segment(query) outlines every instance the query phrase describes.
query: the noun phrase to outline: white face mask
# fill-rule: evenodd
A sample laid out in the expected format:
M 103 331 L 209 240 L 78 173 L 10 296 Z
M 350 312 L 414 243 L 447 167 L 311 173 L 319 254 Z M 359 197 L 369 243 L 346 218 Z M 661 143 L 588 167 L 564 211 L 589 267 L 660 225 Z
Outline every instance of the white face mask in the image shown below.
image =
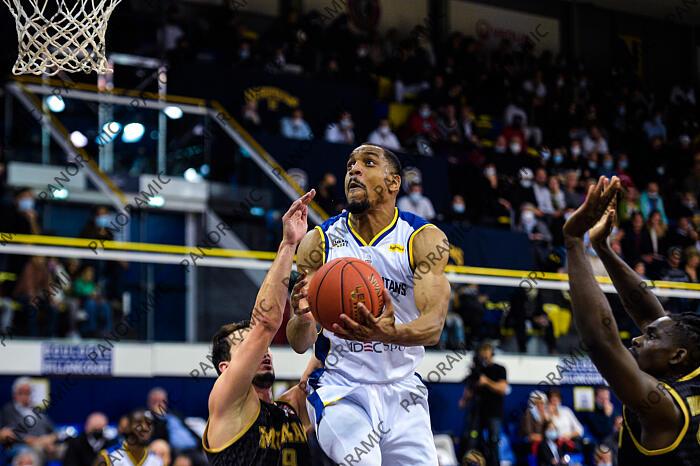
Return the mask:
M 419 192 L 412 192 L 409 194 L 409 198 L 415 203 L 417 203 L 422 197 L 421 193 Z
M 535 217 L 534 212 L 530 211 L 526 211 L 524 212 L 523 212 L 521 217 L 524 224 L 533 224 L 535 221 Z
M 573 156 L 578 156 L 581 154 L 581 150 L 580 146 L 572 146 L 570 151 Z
M 379 127 L 379 133 L 384 136 L 387 136 L 390 132 L 390 128 L 387 126 L 383 126 Z
M 516 154 L 521 152 L 522 147 L 521 144 L 517 143 L 513 143 L 511 144 L 510 145 L 510 150 L 514 153 Z
M 429 118 L 431 115 L 431 110 L 428 108 L 424 108 L 420 110 L 420 114 L 422 118 Z
M 527 189 L 528 188 L 532 187 L 532 180 L 528 179 L 522 179 L 521 181 L 520 179 L 520 184 L 522 187 Z
M 495 168 L 493 167 L 487 167 L 484 171 L 484 175 L 488 177 L 495 176 L 496 176 L 497 172 Z
M 347 129 L 351 127 L 352 125 L 352 120 L 349 118 L 343 118 L 342 120 L 341 118 L 340 124 L 342 128 Z

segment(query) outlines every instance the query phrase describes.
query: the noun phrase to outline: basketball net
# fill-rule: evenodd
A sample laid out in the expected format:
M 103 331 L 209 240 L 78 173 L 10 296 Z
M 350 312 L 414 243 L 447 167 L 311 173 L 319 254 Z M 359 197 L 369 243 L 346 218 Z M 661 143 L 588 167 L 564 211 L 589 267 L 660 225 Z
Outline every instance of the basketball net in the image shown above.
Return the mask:
M 12 71 L 15 75 L 26 74 L 43 74 L 54 75 L 61 71 L 89 73 L 93 71 L 102 74 L 110 71 L 105 54 L 105 35 L 111 13 L 122 0 L 3 0 L 10 10 L 15 19 L 18 38 L 18 57 Z

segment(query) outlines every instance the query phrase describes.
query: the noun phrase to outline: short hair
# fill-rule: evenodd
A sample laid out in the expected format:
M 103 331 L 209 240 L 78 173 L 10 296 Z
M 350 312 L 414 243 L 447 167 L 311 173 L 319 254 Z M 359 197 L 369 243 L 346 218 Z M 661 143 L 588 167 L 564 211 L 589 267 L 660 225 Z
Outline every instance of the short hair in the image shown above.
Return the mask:
M 380 145 L 375 144 L 368 142 L 364 142 L 360 147 L 363 145 L 368 145 L 378 147 L 382 150 L 382 156 L 390 166 L 393 173 L 397 175 L 401 175 L 402 170 L 402 166 L 400 161 L 397 155 L 390 150 Z
M 12 392 L 13 396 L 16 393 L 20 386 L 26 385 L 30 385 L 31 388 L 31 379 L 28 377 L 19 377 L 13 382 L 12 387 Z
M 560 399 L 562 399 L 561 391 L 557 388 L 552 388 L 547 391 L 547 396 L 550 401 L 552 396 L 556 396 Z
M 480 351 L 488 349 L 489 350 L 493 353 L 494 352 L 494 348 L 492 344 L 490 342 L 486 341 L 484 342 L 482 342 L 478 347 L 477 351 L 480 352 Z
M 231 346 L 230 335 L 234 332 L 244 329 L 250 329 L 250 320 L 244 320 L 239 322 L 226 324 L 220 327 L 220 328 L 215 334 L 212 339 L 212 362 L 218 375 L 222 375 L 218 367 L 220 362 L 225 361 L 230 361 L 230 352 Z
M 27 449 L 23 450 L 15 456 L 12 462 L 12 466 L 16 466 L 20 464 L 21 459 L 28 456 L 32 458 L 32 464 L 35 466 L 39 466 L 40 462 L 38 456 L 33 450 Z
M 686 312 L 678 314 L 673 314 L 668 317 L 675 323 L 674 330 L 674 340 L 679 344 L 687 347 L 690 359 L 689 364 L 694 368 L 700 366 L 700 315 L 693 312 Z

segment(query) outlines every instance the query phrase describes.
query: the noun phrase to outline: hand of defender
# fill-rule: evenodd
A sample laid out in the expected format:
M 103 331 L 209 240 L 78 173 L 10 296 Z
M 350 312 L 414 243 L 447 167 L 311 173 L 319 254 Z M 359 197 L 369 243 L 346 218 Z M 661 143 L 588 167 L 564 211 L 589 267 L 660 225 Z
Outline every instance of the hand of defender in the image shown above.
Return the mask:
M 308 229 L 307 217 L 308 215 L 308 205 L 315 196 L 316 192 L 313 188 L 300 198 L 293 202 L 289 209 L 282 218 L 283 228 L 283 240 L 290 244 L 296 245 L 302 240 Z
M 604 214 L 596 224 L 590 229 L 590 240 L 594 247 L 599 247 L 605 245 L 609 236 L 611 233 L 616 221 L 617 197 L 615 197 L 610 203 Z
M 569 237 L 582 238 L 598 221 L 604 213 L 612 200 L 617 194 L 620 188 L 620 180 L 615 175 L 610 181 L 605 177 L 601 176 L 596 184 L 589 187 L 588 193 L 584 202 L 573 214 L 567 221 L 563 228 L 564 235 Z
M 340 317 L 343 322 L 344 328 L 337 324 L 333 324 L 332 330 L 338 336 L 345 339 L 366 342 L 371 342 L 376 341 L 386 343 L 391 343 L 396 334 L 395 318 L 393 305 L 390 293 L 384 288 L 384 300 L 385 306 L 382 313 L 379 317 L 374 317 L 363 303 L 358 303 L 358 307 L 361 317 L 362 322 L 357 322 L 343 313 Z
M 309 280 L 306 273 L 302 273 L 300 277 L 294 286 L 291 295 L 291 306 L 295 315 L 302 316 L 309 313 L 311 309 L 308 300 L 308 294 Z

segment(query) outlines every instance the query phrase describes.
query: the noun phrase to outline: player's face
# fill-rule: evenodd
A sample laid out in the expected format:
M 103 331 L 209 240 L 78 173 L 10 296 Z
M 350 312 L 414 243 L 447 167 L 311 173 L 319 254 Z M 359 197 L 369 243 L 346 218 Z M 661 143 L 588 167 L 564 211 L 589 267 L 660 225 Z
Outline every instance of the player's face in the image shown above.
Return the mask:
M 275 380 L 275 376 L 272 359 L 272 356 L 268 348 L 258 367 L 252 384 L 261 388 L 269 388 Z M 235 353 L 236 353 L 241 344 L 250 333 L 250 329 L 246 328 L 231 334 L 230 339 L 231 343 L 230 354 L 230 361 L 234 361 L 236 357 Z
M 152 434 L 152 418 L 145 413 L 141 412 L 135 415 L 131 420 L 129 427 L 129 434 L 127 437 L 127 441 L 133 445 L 144 446 L 149 445 Z
M 647 326 L 643 334 L 637 337 L 632 340 L 632 345 L 629 349 L 633 356 L 636 360 L 641 370 L 653 376 L 658 377 L 666 375 L 669 368 L 669 362 L 676 354 L 678 348 L 673 339 L 673 331 L 674 323 L 669 317 L 661 317 Z
M 353 151 L 347 162 L 345 180 L 345 190 L 349 212 L 356 214 L 363 213 L 369 209 L 388 200 L 394 201 L 400 182 L 400 176 L 391 173 L 391 167 L 383 156 L 383 150 L 377 146 L 369 145 L 362 145 Z

